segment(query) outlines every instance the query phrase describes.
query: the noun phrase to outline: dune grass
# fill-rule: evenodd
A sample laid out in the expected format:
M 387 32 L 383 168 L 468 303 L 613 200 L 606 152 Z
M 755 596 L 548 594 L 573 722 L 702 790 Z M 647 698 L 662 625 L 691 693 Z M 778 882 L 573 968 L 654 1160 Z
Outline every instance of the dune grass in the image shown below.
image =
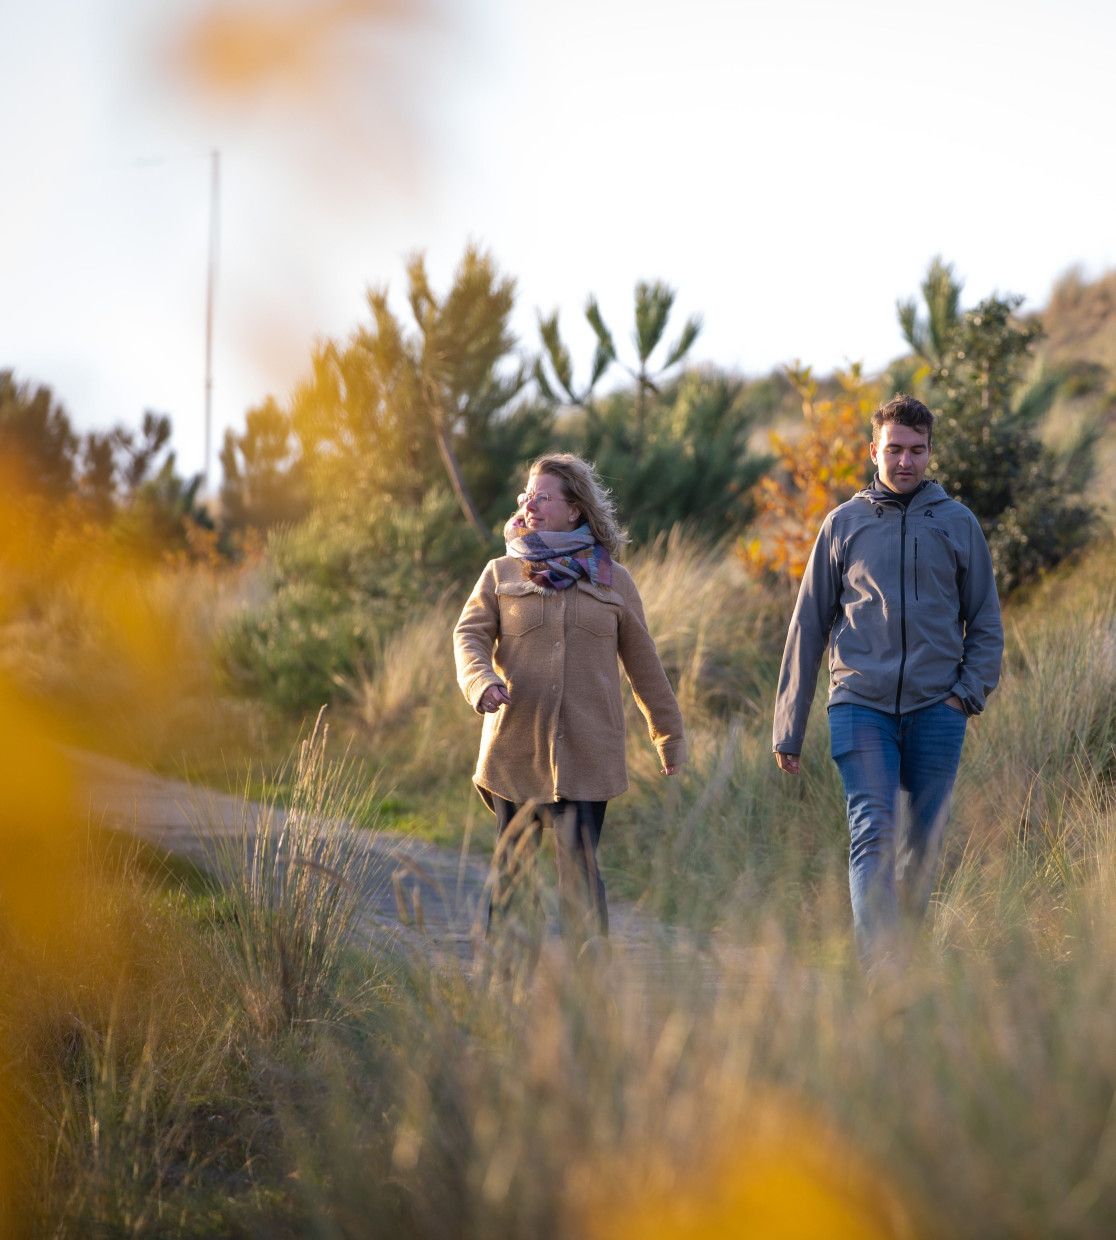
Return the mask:
M 307 740 L 282 786 L 287 818 L 274 813 L 251 845 L 232 852 L 222 888 L 102 841 L 82 852 L 71 917 L 82 932 L 44 940 L 34 952 L 3 940 L 0 1015 L 5 1223 L 14 1235 L 547 1236 L 1107 1237 L 1116 1209 L 1116 795 L 1116 552 L 1105 543 L 1010 607 L 1004 682 L 967 743 L 945 865 L 925 934 L 905 974 L 869 992 L 851 955 L 842 806 L 818 703 L 799 781 L 782 777 L 769 756 L 767 709 L 785 601 L 743 580 L 730 562 L 678 546 L 653 549 L 633 565 L 690 723 L 694 760 L 675 781 L 658 776 L 638 716 L 630 720 L 633 791 L 610 808 L 602 854 L 611 888 L 690 930 L 671 952 L 576 961 L 548 942 L 532 975 L 512 977 L 354 942 L 364 855 L 336 825 L 362 795 L 381 805 L 387 789 L 368 789 L 364 769 L 391 771 L 399 799 L 466 817 L 477 722 L 451 683 L 445 644 L 456 607 L 446 603 L 397 635 L 390 671 L 354 687 L 353 732 L 373 756 L 354 768 L 335 763 L 320 734 Z

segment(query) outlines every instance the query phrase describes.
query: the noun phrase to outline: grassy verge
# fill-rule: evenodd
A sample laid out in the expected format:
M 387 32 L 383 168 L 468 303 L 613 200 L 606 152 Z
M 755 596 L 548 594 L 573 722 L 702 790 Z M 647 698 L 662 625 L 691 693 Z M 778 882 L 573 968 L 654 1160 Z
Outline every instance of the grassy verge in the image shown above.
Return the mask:
M 8 976 L 5 1021 L 7 1062 L 20 1064 L 21 1214 L 27 1234 L 304 1236 L 617 1236 L 731 1234 L 858 1236 L 1106 1236 L 1116 1201 L 1116 1163 L 1109 1157 L 1116 1063 L 1108 1034 L 1116 974 L 1116 811 L 1101 785 L 1063 819 L 1058 839 L 1002 831 L 996 848 L 967 842 L 937 898 L 932 931 L 905 976 L 871 995 L 837 943 L 848 936 L 839 873 L 788 892 L 779 885 L 803 865 L 793 848 L 741 854 L 738 877 L 748 905 L 719 920 L 706 954 L 577 963 L 549 944 L 532 976 L 465 975 L 447 963 L 355 952 L 347 944 L 361 859 L 333 829 L 349 797 L 347 778 L 320 753 L 303 762 L 296 784 L 304 837 L 287 847 L 272 833 L 229 868 L 223 891 L 103 840 L 84 855 L 86 942 L 118 945 L 89 973 L 59 964 Z
M 1116 1051 L 1109 1033 L 1116 994 L 1116 612 L 1112 548 L 1102 547 L 1009 612 L 1009 655 L 999 696 L 969 738 L 947 864 L 924 939 L 904 975 L 869 994 L 850 955 L 841 803 L 817 727 L 798 783 L 777 776 L 758 713 L 728 717 L 701 692 L 703 660 L 735 660 L 745 677 L 765 646 L 719 653 L 661 617 L 664 645 L 691 669 L 683 679 L 696 752 L 688 775 L 668 785 L 633 748 L 635 791 L 615 808 L 605 851 L 613 879 L 654 909 L 703 929 L 694 946 L 580 963 L 549 944 L 532 975 L 492 968 L 468 977 L 450 961 L 353 947 L 364 855 L 335 824 L 367 790 L 360 768 L 338 763 L 320 737 L 304 746 L 281 788 L 298 830 L 273 829 L 230 856 L 221 889 L 104 836 L 72 858 L 50 851 L 50 882 L 23 906 L 17 885 L 4 886 L 0 1177 L 12 1235 L 455 1236 L 813 1235 L 871 1237 L 1108 1236 L 1116 1206 Z M 466 707 L 437 723 L 451 690 L 434 676 L 376 742 L 418 805 L 443 794 L 435 776 L 422 792 L 420 735 L 463 758 L 474 726 Z M 448 789 L 454 764 L 427 756 Z M 42 912 L 60 886 L 67 893 L 52 921 Z

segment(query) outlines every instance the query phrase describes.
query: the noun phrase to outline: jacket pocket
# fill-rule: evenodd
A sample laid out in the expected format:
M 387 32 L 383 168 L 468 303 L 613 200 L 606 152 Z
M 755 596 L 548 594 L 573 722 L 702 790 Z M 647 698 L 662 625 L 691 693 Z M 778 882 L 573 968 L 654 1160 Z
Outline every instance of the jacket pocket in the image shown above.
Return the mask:
M 499 627 L 501 636 L 520 636 L 540 626 L 544 618 L 544 597 L 527 582 L 498 585 L 496 590 L 499 609 Z
M 617 634 L 619 610 L 616 604 L 604 599 L 590 587 L 583 586 L 579 584 L 576 588 L 574 622 L 577 627 L 599 637 L 610 637 L 615 639 Z
M 917 543 L 916 583 L 922 601 L 948 600 L 951 604 L 956 597 L 958 574 L 962 568 L 963 558 L 961 552 L 948 530 L 931 522 L 927 522 L 920 528 Z
M 623 705 L 619 692 L 612 692 L 607 695 L 606 701 L 610 725 L 613 735 L 623 737 L 625 733 L 625 723 Z

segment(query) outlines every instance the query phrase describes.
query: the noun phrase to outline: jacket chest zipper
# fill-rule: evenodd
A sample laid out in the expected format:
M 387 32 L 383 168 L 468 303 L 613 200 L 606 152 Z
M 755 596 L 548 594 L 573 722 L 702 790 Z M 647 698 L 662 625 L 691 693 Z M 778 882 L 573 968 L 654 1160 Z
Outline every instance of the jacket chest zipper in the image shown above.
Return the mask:
M 900 615 L 901 637 L 901 656 L 895 702 L 895 712 L 898 717 L 900 713 L 900 708 L 907 653 L 905 570 L 905 545 L 907 514 L 905 507 L 901 517 L 900 574 Z
M 913 541 L 914 558 L 914 596 L 916 603 L 919 599 L 918 586 L 918 539 L 916 534 Z

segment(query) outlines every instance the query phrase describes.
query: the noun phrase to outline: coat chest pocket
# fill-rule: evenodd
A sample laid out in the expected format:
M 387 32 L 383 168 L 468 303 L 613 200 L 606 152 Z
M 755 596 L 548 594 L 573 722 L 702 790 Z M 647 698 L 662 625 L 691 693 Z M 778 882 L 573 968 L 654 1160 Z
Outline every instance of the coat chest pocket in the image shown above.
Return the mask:
M 913 560 L 915 592 L 920 601 L 931 601 L 944 597 L 952 599 L 956 592 L 958 574 L 961 570 L 963 561 L 961 552 L 950 533 L 939 525 L 927 520 L 919 529 L 915 538 Z
M 538 591 L 533 589 L 526 583 L 497 586 L 500 633 L 505 636 L 520 636 L 542 625 L 544 617 L 544 598 Z
M 584 630 L 596 636 L 615 639 L 618 628 L 618 608 L 616 604 L 605 600 L 584 588 L 577 588 L 576 593 L 574 622 L 577 628 Z

